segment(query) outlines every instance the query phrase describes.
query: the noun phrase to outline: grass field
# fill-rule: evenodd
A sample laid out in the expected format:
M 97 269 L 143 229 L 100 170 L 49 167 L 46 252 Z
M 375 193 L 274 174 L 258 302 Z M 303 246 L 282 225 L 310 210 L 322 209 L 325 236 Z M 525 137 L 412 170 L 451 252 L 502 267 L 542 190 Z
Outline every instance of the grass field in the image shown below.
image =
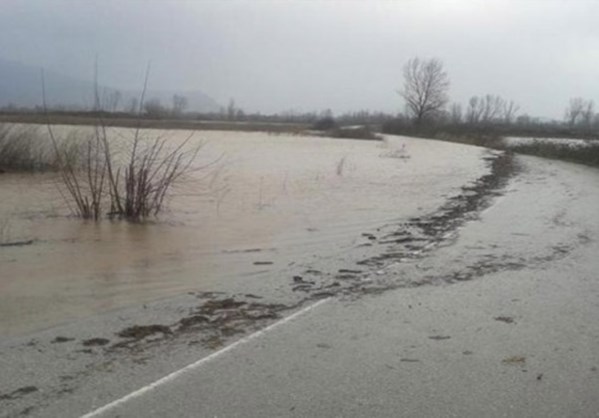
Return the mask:
M 310 127 L 306 124 L 267 122 L 225 121 L 203 121 L 187 119 L 158 119 L 138 118 L 127 115 L 97 115 L 61 113 L 50 113 L 46 115 L 40 113 L 22 114 L 0 114 L 0 123 L 46 124 L 59 125 L 83 125 L 94 126 L 100 122 L 106 126 L 130 128 L 159 129 L 210 130 L 228 130 L 254 132 L 263 131 L 277 133 L 300 133 Z

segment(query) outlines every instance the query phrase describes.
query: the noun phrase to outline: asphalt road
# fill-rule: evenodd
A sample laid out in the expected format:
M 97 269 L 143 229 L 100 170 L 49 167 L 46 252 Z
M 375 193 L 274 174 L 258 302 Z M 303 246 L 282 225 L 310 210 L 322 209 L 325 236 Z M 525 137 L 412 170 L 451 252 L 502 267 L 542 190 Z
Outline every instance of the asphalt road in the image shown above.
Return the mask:
M 219 350 L 210 352 L 185 345 L 172 347 L 137 368 L 119 367 L 120 363 L 95 361 L 90 378 L 69 394 L 47 398 L 43 408 L 31 409 L 13 416 L 76 417 L 482 417 L 599 417 L 599 221 L 599 170 L 570 164 L 522 157 L 522 171 L 488 209 L 460 228 L 455 240 L 419 259 L 394 264 L 372 274 L 398 284 L 397 288 L 374 294 L 349 295 L 321 300 Z
M 151 387 L 141 386 L 143 391 L 87 416 L 111 417 L 158 417 L 173 416 L 206 417 L 365 417 L 512 417 L 599 417 L 599 276 L 598 245 L 599 170 L 530 158 L 525 160 L 524 172 L 510 186 L 508 192 L 478 219 L 462 228 L 459 239 L 413 267 L 411 280 L 437 279 L 434 285 L 399 289 L 351 300 L 329 299 L 197 365 Z M 470 272 L 474 279 L 450 284 L 455 272 Z M 406 275 L 405 266 L 393 266 L 384 274 Z

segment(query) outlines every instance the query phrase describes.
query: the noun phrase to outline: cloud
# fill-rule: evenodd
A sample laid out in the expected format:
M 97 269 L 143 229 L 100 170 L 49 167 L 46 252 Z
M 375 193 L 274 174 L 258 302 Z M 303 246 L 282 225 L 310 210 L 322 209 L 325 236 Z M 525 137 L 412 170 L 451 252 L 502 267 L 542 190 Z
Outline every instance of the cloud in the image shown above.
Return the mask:
M 45 67 L 79 77 L 90 78 L 95 55 L 100 59 L 101 79 L 120 88 L 133 88 L 139 85 L 147 61 L 152 60 L 151 86 L 155 88 L 200 89 L 224 103 L 232 96 L 245 109 L 269 112 L 290 109 L 306 110 L 330 108 L 339 111 L 364 109 L 396 111 L 403 107 L 395 91 L 401 84 L 401 66 L 413 55 L 443 59 L 452 81 L 452 99 L 464 102 L 472 95 L 491 93 L 519 101 L 523 110 L 536 115 L 560 117 L 569 98 L 576 95 L 599 99 L 599 80 L 594 73 L 599 61 L 596 50 L 599 34 L 594 18 L 599 15 L 599 3 L 555 1 L 372 1 L 366 2 L 334 1 L 309 2 L 303 1 L 190 1 L 156 2 L 136 0 L 107 1 L 41 0 L 26 2 L 7 0 L 0 12 L 0 24 L 3 28 L 0 49 L 5 57 Z

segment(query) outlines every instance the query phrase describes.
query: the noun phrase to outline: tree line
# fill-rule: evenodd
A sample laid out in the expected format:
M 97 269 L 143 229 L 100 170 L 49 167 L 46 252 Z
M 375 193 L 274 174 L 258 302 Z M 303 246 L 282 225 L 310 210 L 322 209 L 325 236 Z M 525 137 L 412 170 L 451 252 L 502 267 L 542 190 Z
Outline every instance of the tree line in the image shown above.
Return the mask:
M 474 131 L 490 133 L 563 135 L 568 136 L 593 136 L 599 129 L 599 113 L 595 113 L 593 101 L 578 97 L 570 99 L 564 113 L 564 121 L 543 121 L 525 114 L 520 114 L 520 106 L 512 100 L 505 99 L 498 95 L 488 94 L 470 97 L 464 109 L 460 103 L 450 103 L 449 93 L 450 81 L 441 61 L 435 58 L 421 60 L 416 57 L 409 60 L 403 68 L 403 86 L 398 92 L 405 102 L 405 111 L 385 125 L 385 131 L 392 133 L 411 133 L 422 131 L 441 130 L 470 132 Z
M 74 109 L 67 106 L 56 106 L 43 109 L 39 106 L 33 109 L 25 109 L 10 105 L 1 109 L 1 113 L 33 113 L 47 111 L 80 115 L 100 112 L 113 117 L 139 117 L 151 119 L 180 119 L 204 121 L 227 121 L 304 124 L 310 126 L 327 119 L 334 119 L 336 125 L 368 125 L 387 133 L 410 134 L 430 134 L 440 130 L 456 133 L 478 132 L 517 135 L 574 136 L 593 137 L 599 130 L 599 113 L 595 112 L 593 100 L 577 97 L 571 99 L 564 110 L 564 119 L 547 121 L 521 112 L 521 108 L 515 101 L 493 94 L 485 94 L 471 97 L 465 104 L 451 102 L 449 94 L 450 78 L 441 60 L 436 58 L 426 59 L 414 57 L 403 66 L 403 87 L 397 91 L 403 99 L 405 106 L 404 110 L 395 114 L 365 110 L 340 114 L 334 117 L 330 109 L 308 112 L 286 111 L 269 114 L 258 112 L 246 112 L 231 98 L 228 104 L 213 112 L 194 112 L 188 110 L 188 99 L 182 95 L 174 94 L 170 103 L 164 104 L 157 97 L 145 100 L 140 110 L 137 97 L 125 101 L 119 90 L 105 89 L 92 109 Z

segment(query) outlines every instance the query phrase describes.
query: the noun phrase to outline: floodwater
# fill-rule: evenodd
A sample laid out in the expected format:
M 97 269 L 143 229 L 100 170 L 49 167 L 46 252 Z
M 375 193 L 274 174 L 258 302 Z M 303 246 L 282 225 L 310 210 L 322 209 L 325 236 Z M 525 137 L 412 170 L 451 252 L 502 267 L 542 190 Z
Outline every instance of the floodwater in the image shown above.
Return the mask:
M 276 295 L 288 290 L 285 269 L 294 263 L 332 256 L 349 250 L 362 233 L 382 225 L 433 211 L 462 186 L 474 180 L 486 171 L 481 148 L 403 137 L 386 136 L 384 141 L 363 141 L 258 133 L 208 131 L 194 133 L 192 144 L 204 143 L 195 164 L 197 168 L 173 192 L 167 209 L 158 218 L 142 224 L 105 220 L 99 222 L 83 221 L 70 215 L 58 177 L 53 174 L 24 175 L 6 174 L 0 176 L 0 239 L 6 241 L 33 241 L 32 245 L 0 247 L 0 336 L 21 335 L 100 313 L 193 291 L 218 291 L 255 293 Z M 187 137 L 189 132 L 148 131 L 148 135 L 164 135 L 175 143 Z M 110 129 L 113 141 L 124 141 L 133 134 L 128 129 Z M 82 128 L 56 127 L 59 134 Z

